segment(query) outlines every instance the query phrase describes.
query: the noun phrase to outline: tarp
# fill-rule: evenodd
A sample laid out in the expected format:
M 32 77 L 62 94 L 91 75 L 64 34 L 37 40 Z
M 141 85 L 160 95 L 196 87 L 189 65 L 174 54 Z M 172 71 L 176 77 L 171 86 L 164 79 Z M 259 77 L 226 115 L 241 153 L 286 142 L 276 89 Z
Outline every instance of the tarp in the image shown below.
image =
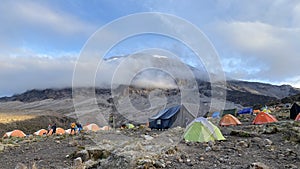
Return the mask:
M 294 103 L 290 110 L 290 119 L 293 119 L 294 120 L 300 112 L 300 106 L 298 104 Z
M 270 123 L 279 121 L 275 118 L 275 117 L 268 113 L 262 112 L 258 114 L 257 115 L 252 123 L 253 124 L 259 124 Z
M 253 109 L 251 108 L 245 108 L 239 111 L 238 112 L 237 114 L 239 115 L 242 114 L 252 114 L 253 113 Z
M 162 110 L 155 115 L 150 118 L 149 119 L 149 126 L 150 128 L 159 129 L 167 129 L 169 128 L 178 126 L 185 127 L 194 119 L 194 116 L 189 112 L 185 106 L 181 105 L 177 105 L 177 106 L 172 107 Z
M 201 117 L 200 117 L 191 122 L 187 127 L 187 129 L 184 134 L 184 138 L 186 141 L 195 142 L 206 142 L 218 140 L 225 140 L 225 139 L 218 127 L 214 125 L 205 118 Z
M 212 118 L 220 118 L 220 112 L 215 112 L 212 114 Z
M 232 126 L 238 125 L 242 124 L 241 123 L 237 118 L 230 114 L 225 114 L 227 115 L 223 116 L 219 123 L 220 126 L 229 126 L 234 125 Z

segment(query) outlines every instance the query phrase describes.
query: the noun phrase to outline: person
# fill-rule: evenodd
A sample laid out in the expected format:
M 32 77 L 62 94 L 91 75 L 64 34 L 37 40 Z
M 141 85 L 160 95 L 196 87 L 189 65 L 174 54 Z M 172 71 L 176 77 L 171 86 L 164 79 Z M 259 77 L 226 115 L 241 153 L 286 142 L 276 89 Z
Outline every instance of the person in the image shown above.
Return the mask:
M 48 135 L 50 131 L 52 127 L 51 128 L 51 124 L 49 124 L 47 129 L 47 133 Z
M 70 133 L 71 135 L 73 130 L 75 135 L 76 129 L 75 131 L 76 126 L 76 123 L 74 121 L 73 124 L 72 122 L 70 126 L 71 128 L 71 129 Z
M 56 133 L 56 127 L 57 129 L 56 124 L 55 122 L 54 125 L 50 128 L 52 128 L 52 135 Z
M 122 124 L 121 127 L 121 129 L 125 129 L 126 128 L 126 124 Z
M 83 129 L 81 124 L 77 122 L 76 125 L 78 129 L 78 133 L 81 133 L 79 132 Z
M 114 118 L 113 114 L 110 114 L 109 117 L 109 122 L 112 126 L 113 125 L 114 119 Z

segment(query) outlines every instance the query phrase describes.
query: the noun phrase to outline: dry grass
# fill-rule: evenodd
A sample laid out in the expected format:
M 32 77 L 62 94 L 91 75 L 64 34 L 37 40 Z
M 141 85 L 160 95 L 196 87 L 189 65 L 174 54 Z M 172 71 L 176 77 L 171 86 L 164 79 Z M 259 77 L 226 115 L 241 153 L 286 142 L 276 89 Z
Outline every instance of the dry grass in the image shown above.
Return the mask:
M 19 114 L 12 114 L 4 113 L 0 113 L 0 123 L 6 124 L 19 121 L 23 121 L 32 119 L 38 117 L 35 115 Z

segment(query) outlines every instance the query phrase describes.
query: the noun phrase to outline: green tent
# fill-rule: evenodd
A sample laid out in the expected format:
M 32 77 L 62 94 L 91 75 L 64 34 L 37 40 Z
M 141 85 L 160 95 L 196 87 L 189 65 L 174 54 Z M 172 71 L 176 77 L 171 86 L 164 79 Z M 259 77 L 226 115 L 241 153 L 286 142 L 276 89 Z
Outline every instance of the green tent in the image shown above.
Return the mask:
M 184 134 L 184 138 L 186 141 L 197 142 L 205 142 L 219 140 L 225 140 L 225 139 L 222 134 L 218 127 L 217 127 L 210 122 L 205 118 L 201 117 L 200 117 L 196 119 L 188 126 L 187 125 L 187 129 Z
M 128 129 L 133 129 L 135 126 L 132 124 L 131 123 L 127 123 L 126 126 Z

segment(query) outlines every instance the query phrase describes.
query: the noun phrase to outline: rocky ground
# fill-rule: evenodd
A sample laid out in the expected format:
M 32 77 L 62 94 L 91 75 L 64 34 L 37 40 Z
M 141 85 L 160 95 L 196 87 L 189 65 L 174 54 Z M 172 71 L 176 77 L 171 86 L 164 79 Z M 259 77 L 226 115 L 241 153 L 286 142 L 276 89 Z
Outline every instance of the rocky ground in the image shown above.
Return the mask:
M 288 121 L 279 121 L 281 122 L 264 125 L 252 125 L 246 122 L 240 126 L 220 128 L 226 139 L 225 141 L 220 141 L 205 143 L 187 143 L 181 140 L 184 129 L 179 127 L 163 131 L 152 131 L 143 127 L 132 130 L 119 130 L 92 132 L 74 136 L 29 137 L 24 139 L 2 139 L 0 145 L 0 168 L 9 169 L 16 167 L 22 168 L 112 168 L 218 168 L 222 168 L 226 169 L 237 168 L 300 168 L 300 122 Z

